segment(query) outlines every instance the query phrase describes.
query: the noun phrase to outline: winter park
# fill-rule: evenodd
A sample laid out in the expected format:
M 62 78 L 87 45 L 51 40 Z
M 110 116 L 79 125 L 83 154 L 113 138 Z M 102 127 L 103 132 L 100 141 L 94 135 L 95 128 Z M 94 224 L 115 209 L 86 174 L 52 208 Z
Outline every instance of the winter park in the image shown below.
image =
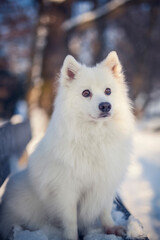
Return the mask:
M 0 240 L 160 240 L 160 84 L 160 1 L 156 0 L 18 0 L 1 0 L 0 5 Z

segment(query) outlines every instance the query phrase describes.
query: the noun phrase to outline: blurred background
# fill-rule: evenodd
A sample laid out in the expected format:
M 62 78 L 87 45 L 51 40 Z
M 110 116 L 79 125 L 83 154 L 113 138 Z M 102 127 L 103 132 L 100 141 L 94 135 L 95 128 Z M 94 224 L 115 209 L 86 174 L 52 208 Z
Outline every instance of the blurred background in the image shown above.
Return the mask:
M 43 136 L 53 109 L 53 103 L 56 92 L 56 81 L 65 56 L 70 53 L 79 61 L 91 66 L 104 59 L 110 50 L 116 50 L 122 63 L 130 90 L 129 94 L 133 101 L 136 120 L 136 126 L 134 140 L 134 157 L 123 183 L 119 191 L 127 207 L 142 223 L 148 236 L 153 240 L 160 240 L 160 0 L 92 0 L 85 1 L 63 0 L 0 0 L 0 7 L 0 184 L 2 193 L 5 184 L 5 180 L 9 173 L 14 172 L 26 165 L 28 157 L 38 140 Z

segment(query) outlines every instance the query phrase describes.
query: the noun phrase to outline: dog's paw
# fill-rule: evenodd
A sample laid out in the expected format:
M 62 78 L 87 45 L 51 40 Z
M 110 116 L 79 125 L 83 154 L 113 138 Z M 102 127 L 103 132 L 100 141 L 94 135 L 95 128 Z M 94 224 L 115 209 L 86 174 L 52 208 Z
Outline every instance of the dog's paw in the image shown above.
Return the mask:
M 127 230 L 124 226 L 115 226 L 111 227 L 106 227 L 105 232 L 107 234 L 114 234 L 114 235 L 123 237 L 126 236 Z

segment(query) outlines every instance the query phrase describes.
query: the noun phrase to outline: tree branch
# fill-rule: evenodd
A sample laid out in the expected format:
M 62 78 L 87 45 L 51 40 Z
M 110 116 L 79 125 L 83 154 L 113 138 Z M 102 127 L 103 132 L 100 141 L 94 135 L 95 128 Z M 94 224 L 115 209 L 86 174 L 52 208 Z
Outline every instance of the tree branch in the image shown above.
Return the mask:
M 95 10 L 91 11 L 88 12 L 72 18 L 68 20 L 63 23 L 62 28 L 64 31 L 68 31 L 72 29 L 73 28 L 86 23 L 97 20 L 98 19 L 113 11 L 117 8 L 131 1 L 132 0 L 114 0 L 108 3 L 107 3 L 100 7 Z

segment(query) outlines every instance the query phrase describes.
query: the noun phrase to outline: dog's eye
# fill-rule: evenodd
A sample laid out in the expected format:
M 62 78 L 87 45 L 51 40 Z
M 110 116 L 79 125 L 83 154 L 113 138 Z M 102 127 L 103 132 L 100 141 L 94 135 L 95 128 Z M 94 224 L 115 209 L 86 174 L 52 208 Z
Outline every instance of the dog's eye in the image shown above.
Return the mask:
M 88 90 L 84 90 L 82 93 L 83 97 L 90 97 L 91 96 L 91 92 Z
M 111 93 L 111 89 L 110 88 L 106 88 L 105 91 L 105 92 L 106 95 L 110 95 Z

